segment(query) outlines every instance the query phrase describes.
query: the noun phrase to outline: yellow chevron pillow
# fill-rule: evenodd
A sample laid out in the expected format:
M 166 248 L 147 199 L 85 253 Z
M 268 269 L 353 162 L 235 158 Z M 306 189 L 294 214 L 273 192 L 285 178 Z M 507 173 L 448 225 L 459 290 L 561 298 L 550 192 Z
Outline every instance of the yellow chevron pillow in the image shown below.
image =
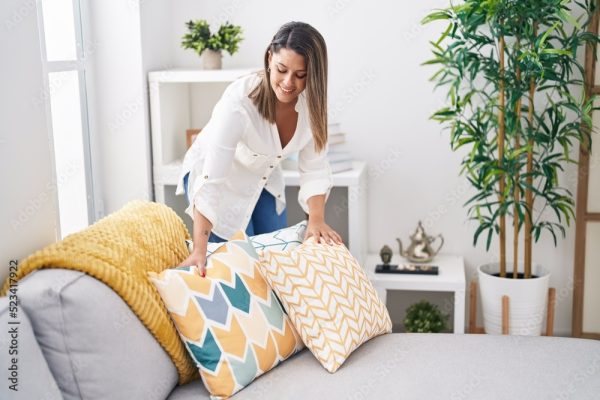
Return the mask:
M 161 296 L 181 338 L 198 368 L 203 381 L 213 400 L 227 398 L 251 383 L 255 378 L 265 373 L 303 348 L 303 344 L 272 290 L 268 287 L 259 270 L 259 258 L 252 243 L 243 231 L 239 231 L 227 242 L 214 251 L 207 261 L 206 278 L 201 277 L 188 266 L 164 270 L 160 274 L 150 273 L 150 278 Z
M 367 341 L 379 335 L 391 332 L 392 324 L 387 310 L 362 268 L 343 244 L 331 245 L 317 242 L 311 237 L 302 244 L 292 250 L 284 251 L 272 251 L 261 256 L 261 272 L 286 309 L 293 324 L 306 346 L 329 372 L 333 373 L 340 367 L 354 350 Z

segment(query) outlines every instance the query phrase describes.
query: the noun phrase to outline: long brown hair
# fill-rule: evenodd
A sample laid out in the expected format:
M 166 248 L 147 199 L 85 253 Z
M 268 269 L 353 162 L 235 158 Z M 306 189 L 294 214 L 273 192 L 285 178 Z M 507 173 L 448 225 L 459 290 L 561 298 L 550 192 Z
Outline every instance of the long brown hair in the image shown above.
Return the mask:
M 307 78 L 306 89 L 311 128 L 315 145 L 315 149 L 318 153 L 323 150 L 327 142 L 327 79 L 328 65 L 326 44 L 321 34 L 310 25 L 302 22 L 290 22 L 285 24 L 279 29 L 266 49 L 264 57 L 264 70 L 260 72 L 261 80 L 249 95 L 261 115 L 271 123 L 275 123 L 275 114 L 277 98 L 270 84 L 269 57 L 269 52 L 276 53 L 282 48 L 290 49 L 303 56 L 307 67 Z

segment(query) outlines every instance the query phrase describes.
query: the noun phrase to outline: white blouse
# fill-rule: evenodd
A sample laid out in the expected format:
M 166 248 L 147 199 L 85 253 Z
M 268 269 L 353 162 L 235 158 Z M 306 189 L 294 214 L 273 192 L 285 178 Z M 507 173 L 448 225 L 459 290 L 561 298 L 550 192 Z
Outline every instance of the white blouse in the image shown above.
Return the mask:
M 315 195 L 324 194 L 328 199 L 332 186 L 331 171 L 327 157 L 327 146 L 319 153 L 315 152 L 305 93 L 300 93 L 295 109 L 299 114 L 295 133 L 287 145 L 282 149 L 277 127 L 263 118 L 248 95 L 261 79 L 255 72 L 235 80 L 229 85 L 214 108 L 210 119 L 185 155 L 176 191 L 177 195 L 184 193 L 183 178 L 189 171 L 188 186 L 192 201 L 185 212 L 193 218 L 193 206 L 212 223 L 214 234 L 227 240 L 236 232 L 246 228 L 263 187 L 276 198 L 276 214 L 281 215 L 285 207 L 285 185 L 280 162 L 292 153 L 298 152 L 298 162 L 300 178 L 299 203 L 303 210 L 308 213 L 307 199 Z

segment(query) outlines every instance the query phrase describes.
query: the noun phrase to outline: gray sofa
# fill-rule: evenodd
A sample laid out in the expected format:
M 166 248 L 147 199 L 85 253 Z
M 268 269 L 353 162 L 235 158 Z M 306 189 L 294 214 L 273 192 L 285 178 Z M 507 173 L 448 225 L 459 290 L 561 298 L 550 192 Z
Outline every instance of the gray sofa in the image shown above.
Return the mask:
M 232 398 L 237 399 L 360 399 L 383 398 L 406 399 L 600 399 L 600 342 L 590 340 L 550 337 L 432 334 L 389 334 L 372 340 L 359 348 L 335 374 L 328 373 L 306 349 L 264 375 Z M 106 285 L 83 273 L 62 269 L 48 269 L 34 272 L 19 282 L 18 337 L 15 343 L 6 333 L 9 327 L 8 302 L 6 297 L 0 299 L 0 318 L 4 335 L 0 344 L 2 379 L 0 399 L 50 400 L 55 399 L 144 399 L 197 400 L 210 398 L 200 380 L 181 386 L 177 385 L 177 371 L 168 356 L 122 300 Z M 18 392 L 9 390 L 9 347 L 18 345 Z

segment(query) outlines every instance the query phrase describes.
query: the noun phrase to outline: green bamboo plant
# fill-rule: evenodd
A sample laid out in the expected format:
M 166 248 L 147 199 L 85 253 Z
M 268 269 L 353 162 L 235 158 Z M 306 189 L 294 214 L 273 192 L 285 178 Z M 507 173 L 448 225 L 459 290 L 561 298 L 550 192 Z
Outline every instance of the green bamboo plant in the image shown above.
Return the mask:
M 507 217 L 511 221 L 514 236 L 512 277 L 517 278 L 521 234 L 523 241 L 524 278 L 530 278 L 532 266 L 532 239 L 537 242 L 542 232 L 549 232 L 557 245 L 557 233 L 565 234 L 565 229 L 575 217 L 573 195 L 559 183 L 559 173 L 566 163 L 577 163 L 569 156 L 573 145 L 591 142 L 593 99 L 585 89 L 584 69 L 577 57 L 577 51 L 586 45 L 597 45 L 598 35 L 587 31 L 596 1 L 540 0 L 466 0 L 445 9 L 433 11 L 423 19 L 423 25 L 435 21 L 445 23 L 445 29 L 435 42 L 431 42 L 433 58 L 423 64 L 440 66 L 432 78 L 436 87 L 448 86 L 447 105 L 434 113 L 431 118 L 441 123 L 449 130 L 452 150 L 465 149 L 468 153 L 463 160 L 461 171 L 477 191 L 466 203 L 469 218 L 478 222 L 473 241 L 474 246 L 482 234 L 487 234 L 486 250 L 489 250 L 493 236 L 498 235 L 500 276 L 506 277 L 506 252 Z

